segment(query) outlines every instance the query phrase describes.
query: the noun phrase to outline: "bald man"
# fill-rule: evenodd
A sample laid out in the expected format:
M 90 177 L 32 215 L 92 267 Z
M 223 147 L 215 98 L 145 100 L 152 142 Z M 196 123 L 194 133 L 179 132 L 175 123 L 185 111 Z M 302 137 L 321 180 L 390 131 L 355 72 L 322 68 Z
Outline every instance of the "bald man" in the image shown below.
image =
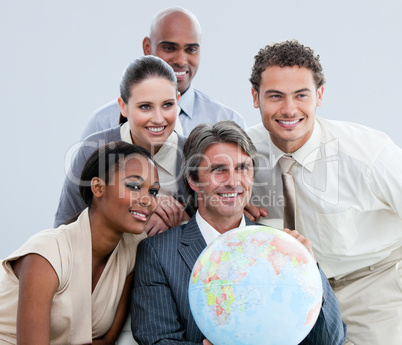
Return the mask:
M 234 120 L 241 128 L 246 128 L 245 122 L 241 115 L 220 103 L 213 100 L 203 93 L 193 88 L 191 83 L 197 72 L 200 61 L 201 37 L 201 27 L 195 15 L 186 9 L 178 7 L 172 7 L 161 11 L 154 18 L 151 25 L 149 36 L 145 37 L 143 41 L 143 49 L 144 55 L 155 55 L 166 61 L 174 70 L 177 78 L 179 91 L 181 95 L 179 102 L 181 110 L 179 116 L 180 123 L 177 130 L 187 137 L 194 127 L 202 123 L 215 123 L 222 120 Z M 89 119 L 82 133 L 81 140 L 95 132 L 118 126 L 120 110 L 116 99 L 97 110 Z

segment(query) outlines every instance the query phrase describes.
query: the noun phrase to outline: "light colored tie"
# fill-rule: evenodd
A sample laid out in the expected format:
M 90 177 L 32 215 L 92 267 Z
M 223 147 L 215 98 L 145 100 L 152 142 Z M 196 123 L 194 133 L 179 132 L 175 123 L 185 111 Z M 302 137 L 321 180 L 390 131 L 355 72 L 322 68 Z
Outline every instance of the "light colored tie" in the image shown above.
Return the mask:
M 177 116 L 175 124 L 175 128 L 174 128 L 177 133 L 183 136 L 184 136 L 183 128 L 182 127 L 181 123 L 179 119 L 179 116 L 182 111 L 182 110 L 179 105 L 178 108 Z
M 292 176 L 289 172 L 295 162 L 293 158 L 289 156 L 282 156 L 279 161 L 281 168 L 283 187 L 283 192 L 285 205 L 284 210 L 284 227 L 292 230 L 295 229 L 295 215 L 296 203 L 295 188 L 294 181 Z

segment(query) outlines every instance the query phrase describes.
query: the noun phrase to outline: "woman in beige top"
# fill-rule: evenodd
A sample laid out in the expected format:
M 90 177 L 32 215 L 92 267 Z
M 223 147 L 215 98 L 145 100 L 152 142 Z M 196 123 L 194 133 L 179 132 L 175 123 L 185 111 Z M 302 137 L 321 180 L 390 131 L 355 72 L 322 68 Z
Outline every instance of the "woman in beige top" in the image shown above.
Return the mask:
M 156 207 L 156 198 L 159 188 L 157 171 L 148 151 L 138 146 L 121 142 L 112 142 L 95 151 L 89 158 L 81 174 L 80 193 L 88 206 L 75 222 L 36 234 L 2 263 L 3 267 L 0 273 L 0 344 L 114 344 L 127 316 L 137 243 L 146 236 L 143 229 Z

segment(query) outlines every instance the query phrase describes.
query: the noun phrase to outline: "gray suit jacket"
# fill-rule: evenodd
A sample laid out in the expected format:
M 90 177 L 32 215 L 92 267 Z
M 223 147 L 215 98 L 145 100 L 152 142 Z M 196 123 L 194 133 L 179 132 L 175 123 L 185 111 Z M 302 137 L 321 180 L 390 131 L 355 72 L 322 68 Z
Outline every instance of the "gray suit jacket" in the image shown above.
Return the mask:
M 191 271 L 198 257 L 207 245 L 201 233 L 194 217 L 186 224 L 178 226 L 163 233 L 146 239 L 140 242 L 137 253 L 132 298 L 131 315 L 133 336 L 140 345 L 157 344 L 201 344 L 205 337 L 198 328 L 193 318 L 190 310 L 187 292 Z M 339 305 L 333 292 L 323 272 L 320 269 L 323 285 L 323 306 L 316 324 L 301 344 L 321 345 L 344 344 L 346 337 L 346 326 L 341 319 Z M 246 218 L 246 225 L 254 224 Z

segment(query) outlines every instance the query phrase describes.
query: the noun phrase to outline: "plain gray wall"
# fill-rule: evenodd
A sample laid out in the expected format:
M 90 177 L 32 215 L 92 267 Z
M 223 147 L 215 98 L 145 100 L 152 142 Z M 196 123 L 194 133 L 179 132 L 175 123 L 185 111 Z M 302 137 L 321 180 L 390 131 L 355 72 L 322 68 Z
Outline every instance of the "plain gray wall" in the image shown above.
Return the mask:
M 343 0 L 333 1 L 292 0 L 272 1 L 267 0 L 229 1 L 166 1 L 72 0 L 68 1 L 46 0 L 0 0 L 0 60 L 1 168 L 0 177 L 1 223 L 0 258 L 4 258 L 20 245 L 33 233 L 52 226 L 60 192 L 65 174 L 65 160 L 69 160 L 73 145 L 78 142 L 83 125 L 94 110 L 118 96 L 120 75 L 130 60 L 142 55 L 142 39 L 148 32 L 151 20 L 155 13 L 168 6 L 179 5 L 188 8 L 198 17 L 203 30 L 201 65 L 193 84 L 205 93 L 240 112 L 250 126 L 260 122 L 259 112 L 253 108 L 248 79 L 254 56 L 260 48 L 271 42 L 295 38 L 314 49 L 321 57 L 327 82 L 324 94 L 324 105 L 318 109 L 318 115 L 329 118 L 357 122 L 387 132 L 398 145 L 402 147 L 402 139 L 399 134 L 402 123 L 400 106 L 402 91 L 401 39 L 402 31 L 402 1 Z

